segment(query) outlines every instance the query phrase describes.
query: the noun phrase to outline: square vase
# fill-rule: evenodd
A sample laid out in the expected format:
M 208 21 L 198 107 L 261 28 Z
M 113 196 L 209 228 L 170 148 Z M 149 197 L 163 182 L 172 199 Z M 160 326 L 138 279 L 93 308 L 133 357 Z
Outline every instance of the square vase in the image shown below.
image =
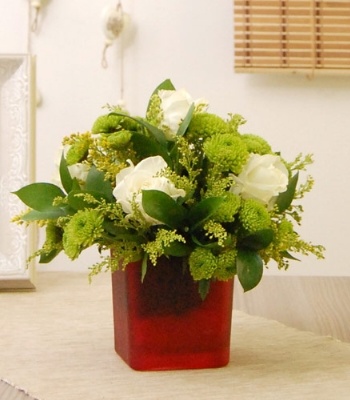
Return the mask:
M 141 282 L 141 262 L 132 263 L 128 265 L 124 271 L 117 271 L 112 273 L 114 327 L 115 349 L 122 359 L 133 369 L 146 371 L 157 370 L 212 368 L 225 366 L 229 361 L 233 290 L 233 280 L 211 282 L 209 293 L 203 301 L 198 293 L 198 284 L 193 281 L 187 269 L 183 267 L 182 259 L 173 258 L 169 259 L 161 258 L 156 266 L 149 265 L 143 282 Z

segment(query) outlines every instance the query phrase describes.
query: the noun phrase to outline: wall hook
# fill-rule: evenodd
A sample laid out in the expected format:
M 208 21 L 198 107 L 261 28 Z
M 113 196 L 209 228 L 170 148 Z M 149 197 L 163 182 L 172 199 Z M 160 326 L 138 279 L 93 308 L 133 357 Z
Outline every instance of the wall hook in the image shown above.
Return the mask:
M 38 22 L 41 6 L 42 8 L 42 1 L 40 0 L 31 0 L 31 2 L 30 3 L 34 13 L 34 16 L 32 20 L 31 26 L 31 30 L 32 32 L 36 32 L 38 26 Z
M 119 1 L 116 7 L 107 6 L 103 9 L 102 14 L 102 24 L 103 32 L 105 36 L 105 44 L 103 49 L 102 58 L 101 64 L 103 68 L 107 68 L 108 66 L 106 55 L 107 50 L 119 36 L 123 30 L 124 26 L 124 13 L 122 8 L 121 1 Z

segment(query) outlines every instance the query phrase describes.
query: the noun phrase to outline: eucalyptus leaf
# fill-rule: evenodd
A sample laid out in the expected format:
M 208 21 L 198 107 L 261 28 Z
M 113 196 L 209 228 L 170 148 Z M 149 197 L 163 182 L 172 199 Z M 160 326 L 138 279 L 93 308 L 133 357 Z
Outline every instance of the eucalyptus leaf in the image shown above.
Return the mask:
M 281 213 L 288 209 L 292 202 L 294 197 L 298 180 L 299 175 L 298 171 L 290 180 L 287 186 L 287 190 L 284 192 L 280 193 L 278 197 L 277 196 L 276 204 L 280 213 Z
M 210 197 L 212 198 L 207 198 L 203 200 L 197 204 L 190 210 L 189 215 L 190 226 L 192 231 L 196 230 L 200 226 L 214 214 L 219 206 L 221 205 L 225 198 L 217 197 Z
M 161 191 L 155 190 L 142 190 L 142 205 L 145 212 L 151 217 L 157 220 L 174 229 L 182 226 L 187 215 L 187 210 L 167 194 Z
M 256 252 L 249 250 L 238 250 L 237 259 L 237 275 L 240 282 L 245 292 L 250 290 L 257 286 L 261 279 L 263 274 L 263 262 L 260 256 Z
M 17 191 L 13 192 L 24 204 L 33 209 L 39 211 L 45 211 L 53 209 L 57 209 L 57 207 L 53 206 L 54 199 L 57 197 L 65 197 L 65 193 L 57 186 L 53 184 L 49 183 L 34 183 L 23 187 Z

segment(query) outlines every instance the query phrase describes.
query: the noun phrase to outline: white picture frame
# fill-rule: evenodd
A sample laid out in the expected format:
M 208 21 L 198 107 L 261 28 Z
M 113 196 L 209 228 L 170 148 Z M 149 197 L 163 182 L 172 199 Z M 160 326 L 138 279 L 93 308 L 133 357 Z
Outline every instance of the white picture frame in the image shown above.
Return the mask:
M 13 193 L 21 187 L 32 182 L 34 178 L 35 160 L 34 136 L 35 126 L 35 58 L 28 54 L 0 54 L 0 290 L 23 289 L 35 289 L 35 267 L 33 262 L 27 263 L 29 255 L 33 252 L 35 243 L 35 231 L 22 225 L 15 224 L 10 220 L 16 215 L 24 211 L 25 207 Z

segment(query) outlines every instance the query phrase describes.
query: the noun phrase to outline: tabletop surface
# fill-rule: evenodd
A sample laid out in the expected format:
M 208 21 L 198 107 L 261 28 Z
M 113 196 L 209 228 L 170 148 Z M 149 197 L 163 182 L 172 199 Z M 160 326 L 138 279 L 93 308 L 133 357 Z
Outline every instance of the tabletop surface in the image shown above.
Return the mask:
M 40 272 L 36 292 L 0 292 L 0 316 L 1 324 L 0 347 L 0 400 L 92 400 L 157 399 L 177 400 L 198 398 L 202 400 L 229 399 L 291 399 L 344 400 L 350 398 L 350 344 L 287 327 L 275 321 L 249 315 L 234 309 L 231 342 L 231 360 L 227 367 L 215 369 L 155 372 L 136 372 L 129 368 L 114 352 L 113 341 L 111 283 L 109 274 L 102 274 L 94 278 L 92 284 L 88 283 L 86 272 Z

